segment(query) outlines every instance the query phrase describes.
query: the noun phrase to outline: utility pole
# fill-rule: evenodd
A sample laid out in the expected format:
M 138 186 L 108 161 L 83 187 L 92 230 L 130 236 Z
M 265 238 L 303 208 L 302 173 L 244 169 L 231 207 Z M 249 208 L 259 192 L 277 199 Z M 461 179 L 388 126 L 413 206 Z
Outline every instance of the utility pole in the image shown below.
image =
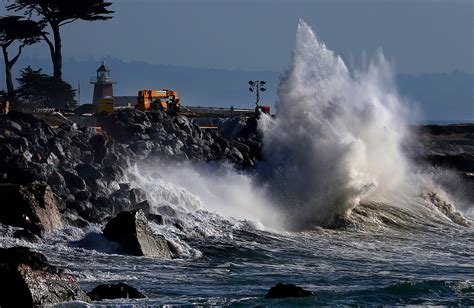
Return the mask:
M 77 104 L 80 105 L 81 99 L 80 93 L 81 91 L 80 84 L 80 80 L 78 80 L 78 93 L 77 91 L 78 95 L 78 100 Z
M 250 81 L 248 82 L 249 86 L 249 90 L 250 92 L 254 92 L 255 89 L 256 91 L 256 105 L 258 108 L 259 104 L 260 96 L 260 91 L 266 91 L 266 86 L 265 88 L 266 82 L 264 81 L 257 80 L 255 81 Z

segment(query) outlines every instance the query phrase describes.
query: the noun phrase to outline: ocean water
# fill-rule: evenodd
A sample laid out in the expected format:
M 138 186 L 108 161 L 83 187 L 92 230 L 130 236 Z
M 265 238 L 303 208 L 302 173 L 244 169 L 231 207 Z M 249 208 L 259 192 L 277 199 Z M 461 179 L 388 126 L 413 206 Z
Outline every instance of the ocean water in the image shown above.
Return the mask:
M 95 305 L 123 306 L 138 305 L 198 305 L 263 306 L 368 305 L 434 305 L 465 306 L 474 305 L 474 251 L 473 246 L 474 230 L 454 224 L 440 215 L 435 218 L 412 215 L 406 212 L 394 211 L 395 216 L 405 223 L 398 224 L 386 217 L 385 223 L 380 223 L 381 211 L 369 205 L 361 205 L 367 212 L 358 215 L 372 220 L 375 224 L 371 226 L 351 225 L 342 230 L 317 229 L 303 232 L 283 232 L 261 231 L 244 221 L 226 220 L 204 212 L 199 213 L 201 217 L 214 216 L 212 228 L 218 229 L 217 234 L 205 236 L 201 235 L 188 236 L 186 240 L 192 248 L 201 252 L 198 256 L 163 261 L 140 257 L 125 256 L 95 251 L 90 248 L 101 250 L 108 245 L 104 239 L 96 239 L 88 249 L 75 247 L 73 238 L 83 238 L 88 231 L 71 228 L 49 236 L 45 244 L 29 244 L 6 237 L 2 237 L 2 245 L 28 245 L 45 254 L 53 264 L 70 270 L 78 275 L 83 289 L 88 291 L 100 283 L 109 282 L 125 282 L 140 289 L 147 295 L 148 299 L 132 300 L 123 299 L 96 302 Z M 311 297 L 298 299 L 263 299 L 269 288 L 279 282 L 293 283 L 315 292 Z
M 171 306 L 191 305 L 214 306 L 291 306 L 382 305 L 386 306 L 419 305 L 474 306 L 474 207 L 461 195 L 453 195 L 438 183 L 436 170 L 422 170 L 407 158 L 403 149 L 411 140 L 406 124 L 414 121 L 415 112 L 409 109 L 399 97 L 393 83 L 393 70 L 381 52 L 365 71 L 350 72 L 340 58 L 325 45 L 302 20 L 298 26 L 295 49 L 288 70 L 281 76 L 276 118 L 262 118 L 259 123 L 263 135 L 264 159 L 250 172 L 237 172 L 227 165 L 152 161 L 132 167 L 122 181 L 147 191 L 154 214 L 164 206 L 172 207 L 177 214 L 165 215 L 164 225 L 150 224 L 154 232 L 164 235 L 174 248 L 174 259 L 167 261 L 116 254 L 117 246 L 101 236 L 102 225 L 92 225 L 83 229 L 73 227 L 47 234 L 42 244 L 34 244 L 11 238 L 14 227 L 0 227 L 0 246 L 26 245 L 45 254 L 52 264 L 68 269 L 77 275 L 84 290 L 89 291 L 100 283 L 125 282 L 143 291 L 149 298 L 139 300 L 125 299 L 96 302 L 91 305 L 101 307 L 160 305 Z M 298 299 L 264 299 L 266 292 L 279 282 L 296 284 L 314 292 L 312 296 Z M 77 306 L 86 304 L 70 303 L 58 306 Z

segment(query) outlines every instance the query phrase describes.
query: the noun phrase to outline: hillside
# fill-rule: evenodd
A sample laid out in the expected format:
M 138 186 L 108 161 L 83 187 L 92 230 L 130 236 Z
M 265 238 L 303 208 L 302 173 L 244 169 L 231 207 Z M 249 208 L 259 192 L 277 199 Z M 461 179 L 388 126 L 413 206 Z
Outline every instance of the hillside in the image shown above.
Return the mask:
M 114 88 L 117 96 L 136 95 L 137 89 L 150 88 L 168 88 L 178 90 L 182 97 L 182 102 L 186 105 L 196 105 L 233 107 L 253 107 L 254 95 L 248 91 L 247 84 L 248 80 L 266 80 L 268 84 L 268 91 L 262 94 L 263 103 L 273 106 L 276 99 L 276 90 L 279 76 L 279 72 L 211 69 L 151 64 L 140 62 L 127 62 L 116 59 L 107 59 L 107 63 L 111 70 L 112 77 L 117 83 Z M 401 74 L 397 76 L 397 82 L 401 95 L 418 104 L 424 115 L 425 120 L 451 120 L 474 121 L 474 74 L 459 72 L 415 75 Z M 99 65 L 99 61 L 92 59 L 81 61 L 66 59 L 64 63 L 64 78 L 76 88 L 79 80 L 81 84 L 81 103 L 91 102 L 92 92 L 92 87 L 89 83 L 90 77 L 95 77 L 95 71 Z M 21 68 L 31 65 L 34 69 L 42 67 L 47 74 L 50 69 L 49 59 L 24 58 L 20 59 L 16 67 Z M 5 82 L 1 73 L 0 78 L 0 88 L 4 88 Z

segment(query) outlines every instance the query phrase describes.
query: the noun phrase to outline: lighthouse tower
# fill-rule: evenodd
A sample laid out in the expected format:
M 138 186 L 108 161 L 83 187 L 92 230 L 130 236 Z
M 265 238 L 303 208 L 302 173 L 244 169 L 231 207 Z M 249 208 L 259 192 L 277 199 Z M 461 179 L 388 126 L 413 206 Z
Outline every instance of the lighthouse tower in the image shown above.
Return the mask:
M 116 84 L 111 78 L 110 74 L 110 70 L 103 61 L 102 64 L 97 70 L 97 77 L 93 77 L 89 83 L 94 84 L 93 103 L 95 105 L 99 105 L 99 99 L 109 96 L 113 96 L 113 84 Z

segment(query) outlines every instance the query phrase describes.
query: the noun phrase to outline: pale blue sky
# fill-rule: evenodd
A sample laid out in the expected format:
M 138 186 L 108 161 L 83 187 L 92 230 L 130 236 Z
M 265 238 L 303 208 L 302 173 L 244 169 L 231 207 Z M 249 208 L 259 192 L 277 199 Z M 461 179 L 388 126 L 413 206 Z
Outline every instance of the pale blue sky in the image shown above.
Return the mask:
M 348 62 L 352 59 L 360 60 L 364 52 L 370 55 L 381 46 L 386 56 L 395 61 L 399 73 L 426 73 L 459 70 L 474 73 L 474 36 L 473 32 L 474 1 L 447 0 L 443 1 L 429 0 L 396 1 L 390 0 L 332 0 L 310 1 L 270 0 L 250 1 L 246 0 L 115 0 L 113 6 L 116 18 L 105 22 L 76 22 L 63 28 L 64 57 L 88 58 L 92 56 L 98 59 L 109 56 L 127 60 L 138 60 L 153 63 L 211 68 L 242 69 L 280 71 L 288 64 L 294 42 L 296 26 L 299 18 L 306 20 L 316 31 L 317 35 Z M 49 57 L 44 43 L 25 50 L 25 56 Z

